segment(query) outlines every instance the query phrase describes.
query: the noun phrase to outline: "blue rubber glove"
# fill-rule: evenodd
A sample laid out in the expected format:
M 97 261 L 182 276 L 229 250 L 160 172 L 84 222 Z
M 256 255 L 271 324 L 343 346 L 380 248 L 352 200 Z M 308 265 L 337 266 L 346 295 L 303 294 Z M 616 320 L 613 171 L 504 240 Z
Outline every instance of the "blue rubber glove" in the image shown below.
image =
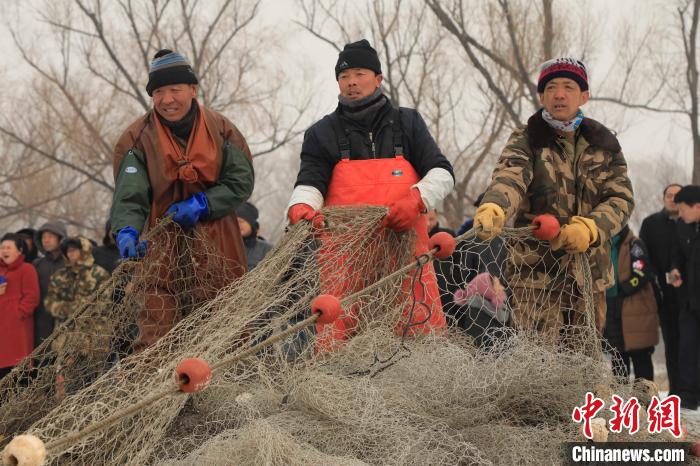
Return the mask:
M 145 256 L 148 243 L 147 241 L 143 241 L 139 242 L 139 232 L 132 227 L 128 226 L 119 230 L 116 237 L 116 242 L 122 259 L 138 259 Z
M 173 215 L 173 220 L 187 230 L 192 229 L 199 220 L 206 218 L 209 214 L 209 209 L 208 200 L 204 192 L 200 192 L 195 194 L 186 200 L 174 203 L 170 206 L 166 212 L 166 216 Z

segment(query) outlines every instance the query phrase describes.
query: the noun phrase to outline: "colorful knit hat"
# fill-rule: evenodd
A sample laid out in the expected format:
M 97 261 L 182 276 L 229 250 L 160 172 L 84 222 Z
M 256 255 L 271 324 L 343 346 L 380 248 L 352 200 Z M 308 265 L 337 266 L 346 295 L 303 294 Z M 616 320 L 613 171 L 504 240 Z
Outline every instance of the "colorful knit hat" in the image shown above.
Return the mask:
M 588 74 L 586 66 L 582 61 L 569 57 L 562 57 L 550 60 L 542 64 L 537 86 L 538 93 L 543 93 L 547 82 L 555 78 L 562 77 L 571 79 L 577 82 L 582 92 L 589 90 L 588 78 Z
M 146 89 L 149 96 L 152 96 L 153 91 L 158 88 L 166 85 L 179 84 L 198 84 L 198 80 L 190 64 L 184 56 L 176 52 L 166 49 L 162 49 L 155 54 L 153 60 L 150 65 L 149 76 L 149 80 Z

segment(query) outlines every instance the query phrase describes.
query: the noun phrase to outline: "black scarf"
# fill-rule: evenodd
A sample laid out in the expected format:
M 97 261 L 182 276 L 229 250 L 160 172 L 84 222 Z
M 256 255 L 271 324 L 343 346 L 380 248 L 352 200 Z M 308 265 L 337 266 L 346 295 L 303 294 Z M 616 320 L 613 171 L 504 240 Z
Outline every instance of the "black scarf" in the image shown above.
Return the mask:
M 168 128 L 169 128 L 173 135 L 182 140 L 186 143 L 188 140 L 199 112 L 197 102 L 193 98 L 190 110 L 181 120 L 173 122 L 166 119 L 157 112 L 156 113 L 161 123 Z
M 339 95 L 339 107 L 344 116 L 358 123 L 369 131 L 372 128 L 379 111 L 386 103 L 388 99 L 379 88 L 371 95 L 355 101 L 350 101 Z

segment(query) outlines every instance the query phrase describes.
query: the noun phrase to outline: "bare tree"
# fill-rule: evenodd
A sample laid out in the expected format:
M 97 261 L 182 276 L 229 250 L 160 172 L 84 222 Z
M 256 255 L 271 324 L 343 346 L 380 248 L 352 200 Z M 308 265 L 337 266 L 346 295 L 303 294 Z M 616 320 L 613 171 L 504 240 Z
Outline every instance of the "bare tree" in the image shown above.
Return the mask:
M 30 89 L 18 96 L 16 106 L 32 102 L 34 108 L 41 107 L 41 111 L 30 110 L 0 120 L 0 130 L 10 154 L 27 160 L 26 153 L 32 154 L 31 162 L 52 172 L 52 186 L 39 185 L 31 199 L 17 199 L 6 213 L 38 212 L 42 218 L 42 209 L 54 210 L 53 200 L 73 194 L 87 199 L 97 193 L 102 202 L 93 218 L 83 209 L 70 210 L 62 202 L 55 213 L 79 225 L 102 226 L 113 187 L 111 169 L 113 144 L 127 125 L 150 107 L 150 100 L 145 91 L 149 63 L 154 52 L 162 48 L 175 48 L 189 58 L 200 81 L 200 99 L 206 105 L 231 117 L 246 137 L 256 158 L 269 154 L 276 154 L 299 135 L 309 98 L 309 88 L 283 91 L 284 73 L 258 58 L 281 38 L 255 25 L 260 13 L 260 0 L 220 0 L 209 2 L 197 0 L 60 0 L 47 2 L 35 12 L 43 29 L 54 41 L 42 40 L 42 46 L 30 43 L 22 30 L 12 29 L 12 37 L 23 60 L 33 71 L 35 79 Z M 53 50 L 47 43 L 56 45 Z

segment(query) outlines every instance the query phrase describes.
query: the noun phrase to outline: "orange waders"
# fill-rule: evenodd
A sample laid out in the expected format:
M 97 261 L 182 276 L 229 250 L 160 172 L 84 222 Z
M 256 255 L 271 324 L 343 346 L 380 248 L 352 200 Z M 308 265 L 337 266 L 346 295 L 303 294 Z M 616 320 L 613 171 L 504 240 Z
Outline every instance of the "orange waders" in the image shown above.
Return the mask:
M 358 160 L 350 160 L 350 146 L 342 128 L 337 128 L 342 159 L 334 166 L 324 206 L 373 205 L 388 206 L 393 202 L 409 194 L 410 190 L 420 179 L 412 165 L 403 156 L 399 116 L 397 112 L 393 128 L 395 157 Z M 446 320 L 442 308 L 435 272 L 431 261 L 422 268 L 420 279 L 416 281 L 413 292 L 416 302 L 411 319 L 408 334 L 419 332 L 427 333 L 446 326 Z M 334 271 L 331 281 L 323 272 L 324 267 L 346 267 L 344 258 L 325 256 L 322 247 L 319 256 L 321 291 L 342 298 L 370 284 L 349 280 L 338 280 L 338 276 L 352 277 L 352 270 Z M 331 349 L 340 345 L 345 340 L 349 339 L 358 323 L 355 311 L 345 309 L 343 316 L 331 324 L 317 324 L 318 348 Z M 421 214 L 412 226 L 416 234 L 415 253 L 416 257 L 428 251 L 427 217 Z M 396 331 L 400 334 L 404 333 L 411 308 L 410 303 L 404 312 L 402 322 L 397 322 Z M 403 281 L 403 287 L 407 292 L 411 286 L 411 276 Z M 378 254 L 375 260 L 392 260 L 382 254 Z M 396 264 L 400 267 L 406 264 Z

